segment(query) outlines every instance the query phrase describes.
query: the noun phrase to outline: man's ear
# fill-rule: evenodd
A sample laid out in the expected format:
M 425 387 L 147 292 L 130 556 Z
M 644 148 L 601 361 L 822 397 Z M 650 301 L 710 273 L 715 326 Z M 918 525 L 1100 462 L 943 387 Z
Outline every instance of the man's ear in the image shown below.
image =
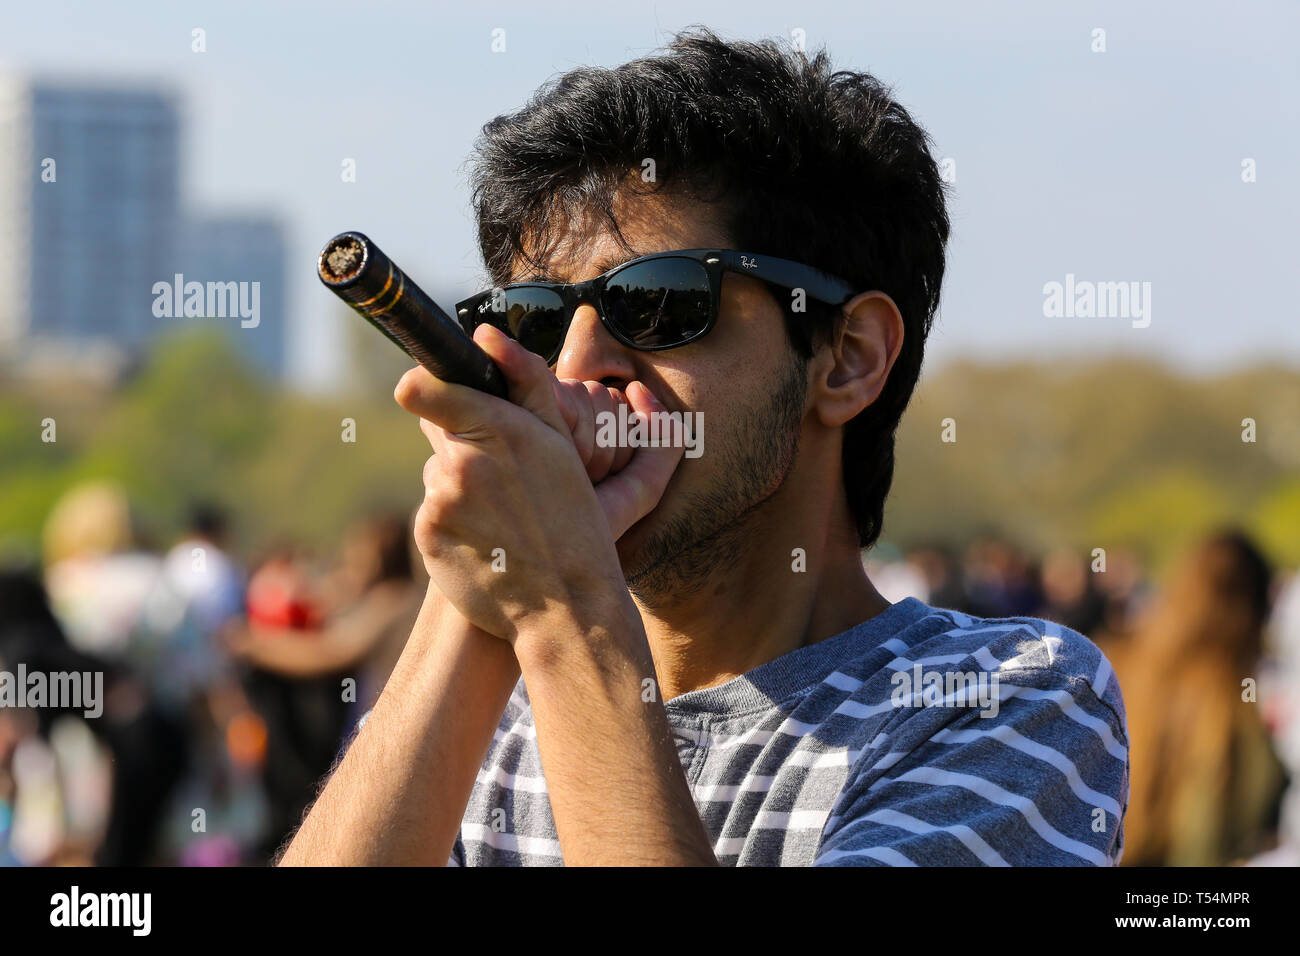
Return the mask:
M 879 291 L 861 293 L 843 305 L 832 338 L 819 346 L 810 364 L 811 398 L 819 420 L 828 427 L 842 426 L 874 401 L 879 395 L 900 352 L 904 334 L 904 324 L 900 311 L 890 296 Z

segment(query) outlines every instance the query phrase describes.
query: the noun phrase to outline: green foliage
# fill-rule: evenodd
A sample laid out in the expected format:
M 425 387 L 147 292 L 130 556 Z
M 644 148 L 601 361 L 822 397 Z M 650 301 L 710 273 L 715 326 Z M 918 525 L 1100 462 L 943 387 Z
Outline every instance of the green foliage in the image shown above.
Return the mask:
M 1167 468 L 1157 473 L 1138 476 L 1134 484 L 1118 489 L 1094 506 L 1088 528 L 1098 546 L 1112 548 L 1118 546 L 1132 549 L 1145 556 L 1153 567 L 1164 567 L 1201 537 L 1234 519 L 1233 509 L 1228 497 L 1217 485 L 1198 473 L 1182 468 Z
M 142 371 L 112 395 L 86 394 L 53 410 L 47 389 L 0 397 L 0 549 L 35 555 L 43 522 L 60 494 L 81 480 L 110 477 L 123 485 L 149 542 L 162 547 L 182 531 L 189 506 L 196 501 L 214 501 L 230 509 L 239 546 L 254 550 L 284 538 L 324 548 L 334 545 L 347 523 L 370 510 L 387 507 L 406 512 L 420 501 L 420 469 L 429 449 L 414 420 L 391 401 L 391 385 L 377 394 L 334 403 L 303 398 L 273 387 L 246 366 L 219 334 L 180 334 L 162 342 Z M 48 415 L 57 419 L 58 441 L 49 445 L 40 440 L 40 421 Z M 343 443 L 339 423 L 345 416 L 356 420 L 357 442 Z
M 899 431 L 896 474 L 885 521 L 886 544 L 904 548 L 935 541 L 961 546 L 978 533 L 997 532 L 1036 550 L 1058 547 L 1131 547 L 1158 568 L 1201 532 L 1230 521 L 1250 530 L 1279 562 L 1300 565 L 1300 446 L 1295 413 L 1300 406 L 1300 372 L 1268 367 L 1205 381 L 1183 377 L 1155 364 L 1125 359 L 1082 363 L 956 364 L 925 376 Z M 411 362 L 354 318 L 349 377 L 338 397 L 306 397 L 277 388 L 246 367 L 218 334 L 179 335 L 162 342 L 146 366 L 115 392 L 103 394 L 74 383 L 0 388 L 0 552 L 36 553 L 43 524 L 58 496 L 80 480 L 109 477 L 121 481 L 154 545 L 163 546 L 181 531 L 188 506 L 197 499 L 221 502 L 235 518 L 236 545 L 247 554 L 284 539 L 331 550 L 348 523 L 371 511 L 411 512 L 421 501 L 421 467 L 430 451 L 414 420 L 392 402 L 392 385 Z M 41 442 L 41 420 L 56 418 L 58 442 Z M 1242 418 L 1256 420 L 1258 442 L 1241 442 Z M 955 419 L 957 442 L 940 442 L 941 420 Z M 355 421 L 356 442 L 342 441 L 344 418 Z
M 1256 505 L 1246 525 L 1272 560 L 1288 567 L 1300 567 L 1300 476 L 1292 476 L 1280 483 Z
M 1183 377 L 1155 363 L 1123 359 L 998 365 L 955 364 L 925 376 L 899 430 L 895 482 L 886 514 L 885 535 L 901 548 L 936 540 L 961 545 L 980 531 L 994 531 L 1034 549 L 1063 545 L 1080 548 L 1132 546 L 1159 568 L 1195 535 L 1221 523 L 1238 523 L 1253 531 L 1294 565 L 1300 558 L 1292 486 L 1300 460 L 1297 412 L 1300 407 L 1300 372 L 1270 366 L 1213 379 Z M 942 419 L 956 420 L 957 442 L 940 442 Z M 1256 420 L 1257 442 L 1242 442 L 1242 419 Z

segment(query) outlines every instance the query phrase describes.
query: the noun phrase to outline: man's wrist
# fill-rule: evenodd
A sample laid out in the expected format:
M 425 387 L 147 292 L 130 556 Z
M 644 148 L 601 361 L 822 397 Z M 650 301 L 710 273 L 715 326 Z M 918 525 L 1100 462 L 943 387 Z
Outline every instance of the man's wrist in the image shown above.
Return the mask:
M 513 642 L 515 655 L 524 674 L 542 675 L 555 670 L 563 670 L 576 656 L 600 661 L 625 660 L 629 658 L 650 660 L 649 650 L 639 612 L 625 589 L 612 589 L 609 593 L 570 598 L 566 601 L 557 601 L 520 621 Z
M 464 617 L 434 582 L 430 581 L 416 621 L 402 654 L 416 660 L 433 659 L 438 648 L 454 644 L 473 648 L 476 653 L 514 672 L 517 680 L 518 667 L 508 646 L 498 638 L 478 627 Z

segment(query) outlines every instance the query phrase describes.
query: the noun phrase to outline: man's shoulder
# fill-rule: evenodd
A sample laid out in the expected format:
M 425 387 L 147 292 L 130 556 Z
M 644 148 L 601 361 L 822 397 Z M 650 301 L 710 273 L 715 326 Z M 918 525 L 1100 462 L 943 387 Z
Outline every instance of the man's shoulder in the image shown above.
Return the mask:
M 988 863 L 998 865 L 1110 863 L 1119 859 L 1128 795 L 1128 744 L 1122 698 L 1108 659 L 1088 637 L 1054 621 L 1036 617 L 981 617 L 927 606 L 884 645 L 893 656 L 884 664 L 889 700 L 875 704 L 884 691 L 877 675 L 860 691 L 871 696 L 856 710 L 862 716 L 858 748 L 820 844 L 818 862 L 831 865 Z
M 1122 703 L 1111 663 L 1097 645 L 1084 634 L 1052 620 L 1029 616 L 1001 617 L 981 617 L 946 608 L 927 606 L 927 613 L 914 623 L 904 658 L 954 664 L 971 663 L 1004 679 L 1024 678 L 1058 683 L 1074 691 L 1085 691 L 1122 711 Z

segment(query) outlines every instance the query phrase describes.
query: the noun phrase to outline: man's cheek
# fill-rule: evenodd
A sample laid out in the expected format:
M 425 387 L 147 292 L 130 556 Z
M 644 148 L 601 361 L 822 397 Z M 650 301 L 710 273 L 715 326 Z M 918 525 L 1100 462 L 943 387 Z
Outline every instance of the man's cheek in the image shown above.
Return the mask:
M 684 513 L 688 502 L 707 493 L 713 482 L 711 463 L 707 457 L 689 459 L 683 456 L 667 485 L 659 503 L 648 517 L 655 521 L 661 521 Z

